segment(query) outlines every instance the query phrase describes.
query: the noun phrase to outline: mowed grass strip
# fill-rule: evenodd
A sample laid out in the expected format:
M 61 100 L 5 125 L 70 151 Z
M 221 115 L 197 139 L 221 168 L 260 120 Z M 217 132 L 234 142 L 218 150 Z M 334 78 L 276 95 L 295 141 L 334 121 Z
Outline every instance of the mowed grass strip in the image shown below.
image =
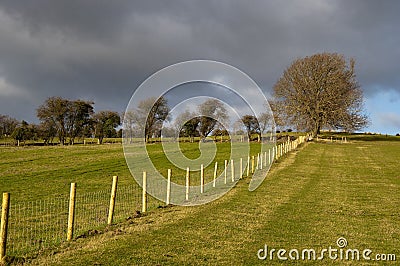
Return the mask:
M 396 254 L 398 259 L 400 255 L 400 189 L 399 158 L 400 142 L 356 142 L 350 144 L 328 143 L 310 143 L 298 153 L 293 153 L 275 165 L 263 184 L 254 193 L 247 190 L 249 179 L 243 180 L 229 193 L 221 199 L 206 205 L 195 207 L 174 207 L 152 212 L 147 216 L 136 219 L 129 224 L 122 224 L 107 233 L 72 243 L 58 254 L 50 257 L 43 256 L 31 262 L 35 264 L 73 265 L 208 265 L 268 265 L 281 263 L 275 256 L 273 260 L 260 261 L 257 257 L 257 251 L 267 245 L 271 248 L 297 249 L 312 248 L 319 251 L 330 246 L 337 249 L 336 240 L 340 237 L 345 237 L 348 242 L 348 248 L 371 249 L 374 255 L 378 253 Z M 332 262 L 326 256 L 322 263 L 328 264 Z M 346 261 L 350 264 L 355 261 Z

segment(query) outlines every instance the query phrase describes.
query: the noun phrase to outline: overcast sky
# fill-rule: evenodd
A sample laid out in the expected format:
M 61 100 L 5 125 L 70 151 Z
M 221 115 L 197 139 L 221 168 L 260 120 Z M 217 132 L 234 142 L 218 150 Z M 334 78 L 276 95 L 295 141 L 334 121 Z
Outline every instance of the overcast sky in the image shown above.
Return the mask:
M 95 110 L 109 109 L 121 112 L 125 109 L 134 90 L 151 74 L 171 64 L 194 59 L 207 59 L 221 61 L 239 68 L 255 80 L 264 91 L 269 92 L 284 70 L 294 59 L 322 52 L 336 52 L 355 59 L 358 80 L 363 89 L 366 100 L 366 112 L 371 116 L 372 124 L 366 131 L 394 134 L 400 132 L 400 29 L 400 1 L 311 1 L 239 1 L 227 0 L 205 1 L 148 1 L 70 0 L 66 1 L 42 0 L 29 1 L 1 0 L 0 5 L 0 113 L 36 123 L 35 109 L 48 97 L 55 96 L 95 101 Z

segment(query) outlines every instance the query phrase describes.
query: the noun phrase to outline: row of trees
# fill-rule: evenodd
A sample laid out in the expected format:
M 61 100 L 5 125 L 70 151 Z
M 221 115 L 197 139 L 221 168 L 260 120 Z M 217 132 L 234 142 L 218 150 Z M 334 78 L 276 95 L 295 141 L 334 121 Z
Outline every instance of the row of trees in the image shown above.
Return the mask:
M 8 116 L 0 115 L 0 122 L 1 136 L 5 137 L 9 136 L 18 141 L 33 140 L 37 140 L 42 139 L 45 144 L 52 143 L 56 136 L 60 144 L 63 145 L 67 143 L 73 144 L 77 138 L 86 137 L 95 137 L 99 138 L 99 143 L 103 142 L 104 137 L 117 137 L 117 133 L 116 129 L 121 123 L 120 115 L 116 112 L 112 111 L 106 111 L 94 112 L 93 102 L 78 100 L 70 100 L 59 97 L 50 97 L 37 109 L 37 116 L 40 121 L 40 125 L 29 124 L 25 121 L 19 122 L 15 119 Z
M 209 99 L 198 105 L 195 111 L 186 110 L 180 113 L 168 127 L 162 125 L 167 119 L 172 120 L 169 116 L 170 112 L 167 101 L 163 96 L 159 98 L 150 98 L 139 103 L 136 109 L 128 111 L 125 115 L 124 128 L 126 137 L 132 139 L 135 137 L 142 137 L 143 131 L 147 142 L 153 137 L 160 137 L 161 133 L 165 137 L 188 137 L 193 141 L 194 137 L 198 137 L 202 140 L 209 136 L 220 136 L 229 134 L 228 130 L 233 130 L 235 134 L 247 134 L 249 139 L 255 134 L 259 136 L 259 140 L 262 133 L 264 133 L 273 126 L 272 120 L 272 116 L 265 113 L 261 114 L 258 119 L 252 115 L 245 115 L 233 125 L 229 125 L 227 111 L 222 102 L 216 99 Z
M 111 111 L 101 111 L 97 113 L 94 113 L 93 102 L 78 100 L 73 101 L 59 97 L 50 97 L 37 110 L 37 116 L 41 122 L 41 124 L 46 130 L 48 136 L 44 136 L 44 140 L 47 141 L 57 136 L 62 146 L 68 138 L 69 144 L 73 144 L 77 137 L 92 136 L 98 137 L 101 144 L 104 138 L 105 137 L 115 135 L 115 128 L 121 124 L 120 116 L 117 112 Z
M 356 62 L 351 58 L 348 62 L 343 55 L 332 53 L 323 53 L 295 60 L 285 71 L 274 86 L 274 97 L 270 103 L 273 111 L 274 117 L 265 113 L 257 118 L 251 115 L 245 115 L 237 123 L 239 130 L 245 131 L 250 139 L 253 134 L 260 135 L 270 128 L 273 120 L 279 128 L 295 128 L 300 131 L 310 132 L 314 136 L 320 133 L 321 129 L 338 129 L 350 132 L 362 129 L 368 124 L 368 118 L 363 111 L 363 98 L 362 91 L 357 81 L 354 68 Z M 115 135 L 115 128 L 122 124 L 118 113 L 111 111 L 93 112 L 93 102 L 78 100 L 73 101 L 57 97 L 50 97 L 37 110 L 37 116 L 40 121 L 40 125 L 30 125 L 26 123 L 19 123 L 14 119 L 7 116 L 0 116 L 0 130 L 1 136 L 12 134 L 17 139 L 39 136 L 47 142 L 51 142 L 57 136 L 62 145 L 68 140 L 72 145 L 77 137 L 88 136 L 94 136 L 99 138 L 101 143 L 105 136 Z M 228 129 L 223 126 L 227 119 L 227 110 L 221 102 L 214 99 L 210 99 L 199 105 L 194 112 L 186 111 L 180 114 L 175 120 L 175 125 L 169 128 L 164 128 L 162 133 L 166 136 L 184 136 L 193 138 L 198 135 L 202 140 L 210 135 L 218 135 L 227 134 Z M 170 112 L 167 101 L 164 97 L 147 99 L 139 103 L 137 108 L 124 114 L 125 137 L 140 136 L 144 131 L 146 143 L 151 138 L 160 136 L 163 123 L 167 119 Z
M 295 128 L 299 131 L 309 132 L 314 136 L 320 133 L 321 129 L 328 129 L 343 130 L 349 132 L 360 130 L 370 123 L 364 111 L 362 91 L 355 74 L 355 59 L 346 60 L 345 56 L 335 53 L 322 53 L 303 58 L 297 59 L 286 69 L 273 88 L 274 93 L 273 99 L 270 103 L 274 115 L 273 119 L 268 113 L 263 114 L 257 118 L 251 115 L 245 115 L 238 123 L 245 126 L 249 139 L 252 134 L 262 135 L 274 120 L 278 128 Z M 226 111 L 223 105 L 217 100 L 209 100 L 198 106 L 197 112 L 193 113 L 186 111 L 177 118 L 176 124 L 179 128 L 183 124 L 179 134 L 188 137 L 200 136 L 202 140 L 210 134 L 221 134 L 227 130 L 218 121 L 226 121 Z M 165 99 L 161 97 L 152 108 L 146 101 L 140 103 L 136 114 L 144 110 L 152 110 L 146 124 L 146 139 L 153 135 L 157 135 L 163 122 L 169 111 Z M 143 123 L 143 118 L 130 120 L 131 125 Z M 155 102 L 154 98 L 148 102 Z
M 178 116 L 175 122 L 175 132 L 179 132 L 179 136 L 190 137 L 193 141 L 193 138 L 198 136 L 203 140 L 210 135 L 224 135 L 227 133 L 225 128 L 223 124 L 227 121 L 227 111 L 223 104 L 219 101 L 215 99 L 209 99 L 203 103 L 198 106 L 196 112 L 191 112 L 187 110 Z
M 222 103 L 217 100 L 213 99 L 208 100 L 198 106 L 196 112 L 191 112 L 187 110 L 179 115 L 175 120 L 173 127 L 165 128 L 162 129 L 163 123 L 168 117 L 170 110 L 168 106 L 167 101 L 164 97 L 157 98 L 150 98 L 139 103 L 137 108 L 126 113 L 125 116 L 125 124 L 126 136 L 131 139 L 135 136 L 140 136 L 143 131 L 145 134 L 146 143 L 152 137 L 160 137 L 162 132 L 164 136 L 169 137 L 183 136 L 193 138 L 198 136 L 204 139 L 216 129 L 222 129 L 222 123 L 227 117 L 225 108 Z

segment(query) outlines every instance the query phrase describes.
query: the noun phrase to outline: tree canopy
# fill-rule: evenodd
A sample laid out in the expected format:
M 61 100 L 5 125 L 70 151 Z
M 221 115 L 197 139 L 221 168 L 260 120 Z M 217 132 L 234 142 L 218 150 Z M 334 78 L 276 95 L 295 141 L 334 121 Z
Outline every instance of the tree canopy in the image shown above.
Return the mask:
M 115 128 L 121 124 L 120 117 L 118 113 L 113 111 L 101 111 L 93 115 L 93 124 L 95 132 L 95 135 L 99 140 L 100 145 L 103 141 L 104 137 L 109 136 L 115 135 Z
M 251 140 L 251 136 L 252 134 L 256 134 L 259 136 L 261 136 L 261 131 L 260 124 L 258 120 L 255 116 L 251 115 L 246 115 L 242 117 L 242 120 L 243 124 L 246 128 L 246 131 L 248 135 L 249 140 Z
M 145 141 L 148 142 L 151 137 L 160 135 L 161 128 L 163 123 L 167 118 L 169 111 L 170 111 L 167 103 L 167 99 L 162 96 L 158 98 L 152 97 L 141 101 L 135 109 L 127 111 L 124 115 L 124 124 L 125 136 L 132 140 L 133 136 L 142 137 L 142 133 L 144 132 Z
M 0 137 L 9 136 L 11 135 L 19 123 L 16 119 L 11 117 L 7 115 L 1 115 L 0 113 Z
M 175 131 L 179 133 L 177 134 L 181 137 L 189 137 L 192 142 L 194 141 L 194 137 L 200 135 L 198 128 L 200 121 L 200 119 L 197 114 L 188 110 L 186 110 L 186 111 L 182 113 L 176 118 L 175 123 Z
M 198 111 L 199 121 L 198 128 L 200 135 L 202 139 L 206 138 L 215 128 L 219 124 L 223 123 L 226 118 L 227 120 L 227 114 L 226 116 L 227 111 L 222 102 L 216 99 L 209 99 L 204 102 L 198 106 Z
M 78 100 L 73 101 L 59 97 L 49 97 L 37 110 L 37 116 L 41 122 L 42 126 L 46 126 L 51 132 L 56 132 L 62 146 L 68 136 L 71 144 L 73 144 L 75 138 L 81 135 L 84 127 L 90 125 L 90 117 L 93 113 L 93 102 Z
M 194 137 L 198 136 L 203 140 L 212 133 L 215 135 L 213 131 L 223 129 L 222 125 L 227 118 L 226 112 L 227 111 L 222 102 L 216 99 L 208 99 L 202 103 L 197 106 L 197 110 L 193 112 L 186 110 L 177 116 L 174 122 L 175 131 L 179 131 L 179 136 L 190 137 L 191 141 L 194 141 Z
M 343 55 L 332 53 L 322 53 L 295 60 L 284 72 L 278 81 L 274 86 L 274 112 L 279 116 L 281 121 L 294 126 L 299 130 L 305 130 L 311 132 L 314 136 L 318 134 L 322 128 L 340 129 L 350 131 L 360 130 L 368 124 L 368 119 L 363 110 L 363 95 L 360 87 L 356 79 L 355 70 L 355 60 L 351 58 L 348 62 Z

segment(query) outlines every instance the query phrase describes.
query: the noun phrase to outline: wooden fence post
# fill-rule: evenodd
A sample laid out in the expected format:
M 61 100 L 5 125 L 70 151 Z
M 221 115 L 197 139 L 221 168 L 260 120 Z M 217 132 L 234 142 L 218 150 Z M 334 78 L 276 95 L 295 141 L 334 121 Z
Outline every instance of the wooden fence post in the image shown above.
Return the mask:
M 267 164 L 267 153 L 265 150 L 264 155 L 264 165 L 266 168 Z
M 171 184 L 171 169 L 168 169 L 167 185 L 166 203 L 166 205 L 169 205 L 170 204 L 170 200 Z
M 269 155 L 268 159 L 269 157 L 268 162 L 269 166 L 271 163 L 271 149 L 269 149 L 269 153 L 268 151 Z
M 216 187 L 216 180 L 217 176 L 218 162 L 215 162 L 214 172 L 213 181 L 213 187 Z
M 276 150 L 275 145 L 272 150 L 272 161 L 275 161 L 276 155 Z
M 255 161 L 255 156 L 252 156 L 252 160 L 251 173 L 253 174 L 254 173 Z
M 262 171 L 263 167 L 263 155 L 261 152 L 260 157 L 260 165 L 259 169 L 261 169 Z
M 260 169 L 259 168 L 260 155 L 258 152 L 257 157 L 256 166 L 256 170 Z
M 189 187 L 190 183 L 189 185 L 190 179 L 189 181 L 190 175 L 190 171 L 189 167 L 187 167 L 186 172 L 186 197 L 185 195 L 186 200 L 189 200 Z
M 240 173 L 239 179 L 242 179 L 243 171 L 243 158 L 240 158 L 240 167 L 239 171 Z
M 74 228 L 75 214 L 75 206 L 76 188 L 76 183 L 71 183 L 70 191 L 69 208 L 68 222 L 67 235 L 67 241 L 71 241 L 73 237 Z
M 224 163 L 224 184 L 227 184 L 227 160 L 225 160 Z
M 231 181 L 234 182 L 235 180 L 234 173 L 235 175 L 234 171 L 235 173 L 234 168 L 234 160 L 231 160 Z
M 201 164 L 200 179 L 200 193 L 203 193 L 204 191 L 204 168 L 203 164 Z
M 247 163 L 246 176 L 249 177 L 250 167 L 250 156 L 248 156 Z
M 143 174 L 142 193 L 142 211 L 144 214 L 147 210 L 147 174 L 144 170 Z
M 114 210 L 115 206 L 116 192 L 117 188 L 118 176 L 113 176 L 112 186 L 110 200 L 109 211 L 108 215 L 108 219 L 107 224 L 110 225 L 112 224 L 113 220 Z
M 2 201 L 2 205 L 0 234 L 0 263 L 6 255 L 7 234 L 8 224 L 9 209 L 10 199 L 10 194 L 8 193 L 3 193 Z

